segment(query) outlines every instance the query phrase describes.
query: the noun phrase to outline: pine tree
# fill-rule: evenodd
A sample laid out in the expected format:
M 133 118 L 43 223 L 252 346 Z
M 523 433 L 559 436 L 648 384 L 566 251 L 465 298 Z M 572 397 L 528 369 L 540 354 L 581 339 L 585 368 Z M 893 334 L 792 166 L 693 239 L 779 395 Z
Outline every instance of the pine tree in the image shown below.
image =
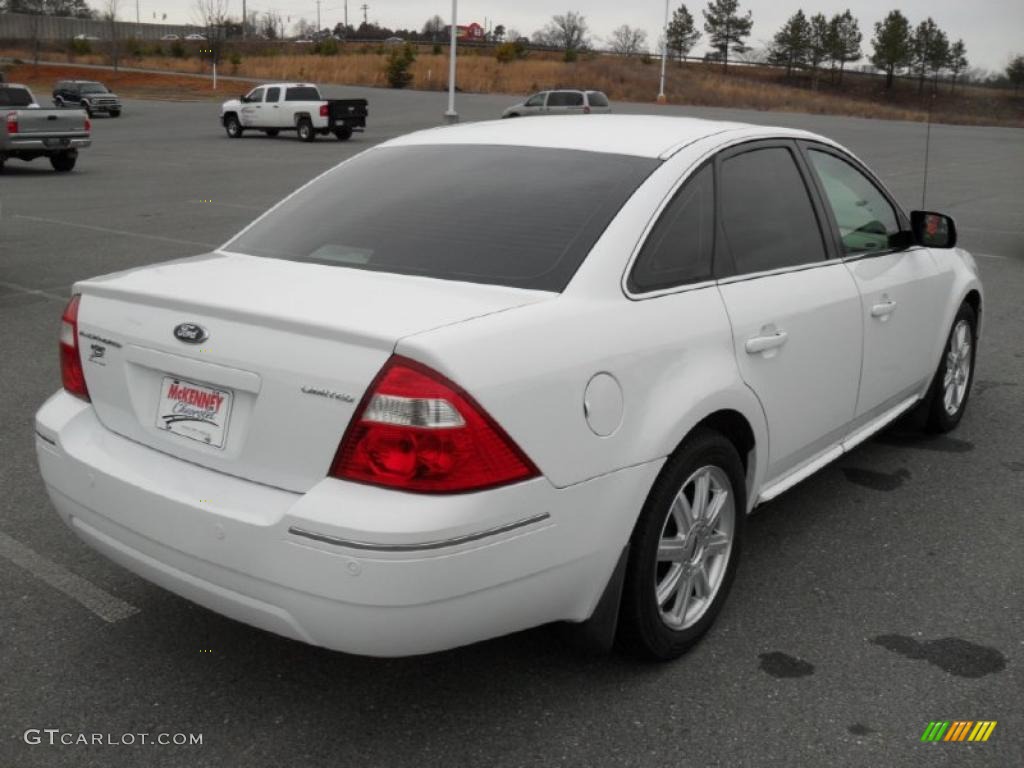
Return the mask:
M 843 72 L 846 63 L 859 60 L 863 55 L 860 46 L 862 38 L 857 19 L 853 16 L 848 8 L 844 13 L 835 15 L 830 22 L 829 46 L 830 48 L 829 55 L 833 63 L 839 63 L 839 82 L 842 83 Z
M 672 20 L 667 28 L 667 34 L 666 38 L 668 50 L 676 55 L 681 61 L 689 52 L 701 37 L 701 32 L 696 29 L 694 19 L 684 4 L 673 12 Z
M 709 35 L 711 45 L 718 53 L 723 62 L 723 68 L 727 70 L 729 52 L 742 53 L 750 49 L 742 42 L 750 35 L 752 24 L 752 14 L 749 10 L 744 16 L 738 14 L 739 4 L 738 0 L 711 0 L 703 13 L 705 18 L 704 29 Z
M 784 25 L 774 37 L 770 55 L 770 62 L 780 65 L 785 65 L 787 77 L 791 75 L 793 68 L 803 66 L 806 62 L 810 37 L 810 25 L 802 10 L 798 10 Z
M 886 88 L 891 90 L 896 69 L 907 66 L 911 61 L 910 38 L 910 24 L 900 11 L 894 10 L 889 13 L 884 20 L 875 24 L 875 33 L 872 43 L 873 50 L 872 63 L 875 67 L 886 71 Z
M 969 62 L 966 56 L 966 50 L 965 45 L 962 39 L 959 39 L 950 46 L 948 61 L 947 65 L 951 74 L 951 93 L 955 88 L 956 82 L 959 75 L 966 70 Z

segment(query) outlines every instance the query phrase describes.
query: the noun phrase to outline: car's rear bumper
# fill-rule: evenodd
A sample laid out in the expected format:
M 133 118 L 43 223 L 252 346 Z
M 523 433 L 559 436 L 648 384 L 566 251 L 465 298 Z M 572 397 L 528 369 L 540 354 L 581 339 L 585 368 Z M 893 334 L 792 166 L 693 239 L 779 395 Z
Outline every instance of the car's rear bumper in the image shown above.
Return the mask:
M 67 143 L 56 146 L 49 146 L 46 142 L 49 137 L 34 137 L 28 135 L 24 136 L 10 136 L 6 148 L 0 146 L 0 151 L 10 154 L 22 152 L 44 153 L 65 151 L 69 149 L 78 149 L 85 148 L 91 145 L 91 139 L 87 136 L 70 138 Z
M 557 620 L 583 620 L 590 615 L 606 584 L 660 462 L 630 468 L 561 490 L 542 478 L 485 492 L 444 497 L 413 495 L 325 478 L 303 495 L 272 488 L 193 465 L 118 436 L 100 425 L 91 406 L 61 391 L 38 411 L 36 446 L 41 472 L 51 499 L 66 524 L 88 544 L 142 577 L 225 615 L 297 640 L 348 652 L 385 656 L 423 653 L 460 645 Z

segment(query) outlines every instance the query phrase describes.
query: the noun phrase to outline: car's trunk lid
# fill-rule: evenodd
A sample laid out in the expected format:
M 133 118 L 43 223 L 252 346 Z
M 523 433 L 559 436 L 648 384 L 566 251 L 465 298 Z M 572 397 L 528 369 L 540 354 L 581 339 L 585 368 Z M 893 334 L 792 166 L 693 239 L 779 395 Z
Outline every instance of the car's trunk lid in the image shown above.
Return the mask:
M 79 341 L 87 385 L 99 419 L 112 431 L 188 461 L 277 487 L 303 492 L 325 476 L 339 441 L 365 391 L 401 337 L 551 298 L 552 293 L 397 275 L 239 255 L 218 253 L 84 281 L 74 288 L 83 295 L 79 313 Z

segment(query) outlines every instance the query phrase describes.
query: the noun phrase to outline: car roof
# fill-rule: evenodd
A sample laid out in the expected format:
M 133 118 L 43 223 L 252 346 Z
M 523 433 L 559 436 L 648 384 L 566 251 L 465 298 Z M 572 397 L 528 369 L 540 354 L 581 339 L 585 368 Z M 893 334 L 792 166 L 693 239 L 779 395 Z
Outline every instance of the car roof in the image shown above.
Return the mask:
M 317 87 L 314 83 L 294 82 L 270 82 L 266 83 L 262 83 L 253 87 L 252 89 L 266 87 Z
M 528 120 L 496 120 L 423 130 L 396 138 L 379 145 L 383 147 L 423 145 L 503 145 L 588 151 L 656 158 L 666 158 L 682 147 L 717 134 L 742 132 L 752 139 L 777 137 L 802 138 L 830 141 L 805 131 L 783 128 L 695 118 L 646 115 L 602 115 L 552 116 Z

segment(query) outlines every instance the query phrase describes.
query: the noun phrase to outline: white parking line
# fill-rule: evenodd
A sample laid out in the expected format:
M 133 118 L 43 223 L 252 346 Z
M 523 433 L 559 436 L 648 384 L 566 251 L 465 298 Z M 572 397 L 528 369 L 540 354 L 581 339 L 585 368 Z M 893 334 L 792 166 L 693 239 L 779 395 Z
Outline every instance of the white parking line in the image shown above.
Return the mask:
M 49 560 L 0 531 L 0 555 L 42 581 L 73 599 L 105 621 L 111 623 L 127 618 L 139 612 L 137 608 L 113 596 L 86 580 L 70 572 L 60 565 Z
M 100 226 L 81 224 L 59 220 L 20 214 L 15 214 L 14 218 L 55 225 L 78 228 L 112 234 L 187 245 L 195 245 L 211 249 L 216 248 L 220 244 L 215 244 L 169 237 L 160 236 L 109 228 Z

